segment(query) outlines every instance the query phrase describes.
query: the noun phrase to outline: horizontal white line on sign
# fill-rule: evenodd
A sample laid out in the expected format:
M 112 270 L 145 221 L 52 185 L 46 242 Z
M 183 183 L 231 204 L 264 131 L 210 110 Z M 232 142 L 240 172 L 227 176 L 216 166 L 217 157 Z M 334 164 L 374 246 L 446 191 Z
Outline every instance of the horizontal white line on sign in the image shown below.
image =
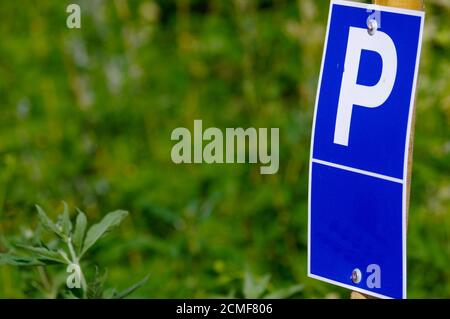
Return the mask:
M 403 180 L 389 176 L 384 175 L 371 172 L 351 167 L 338 164 L 325 161 L 313 158 L 312 161 L 313 162 L 324 165 L 349 171 L 369 176 L 394 182 L 398 183 L 403 184 Z

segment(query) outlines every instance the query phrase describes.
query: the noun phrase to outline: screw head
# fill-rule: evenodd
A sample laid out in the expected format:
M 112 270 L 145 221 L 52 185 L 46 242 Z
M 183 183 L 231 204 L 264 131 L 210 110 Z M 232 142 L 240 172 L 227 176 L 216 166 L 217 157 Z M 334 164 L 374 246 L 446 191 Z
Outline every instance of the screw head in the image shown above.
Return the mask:
M 358 284 L 360 283 L 362 278 L 362 274 L 360 270 L 357 268 L 355 268 L 352 272 L 351 279 L 353 283 Z
M 378 28 L 378 22 L 374 19 L 370 19 L 367 23 L 368 28 L 368 32 L 370 35 L 374 35 Z

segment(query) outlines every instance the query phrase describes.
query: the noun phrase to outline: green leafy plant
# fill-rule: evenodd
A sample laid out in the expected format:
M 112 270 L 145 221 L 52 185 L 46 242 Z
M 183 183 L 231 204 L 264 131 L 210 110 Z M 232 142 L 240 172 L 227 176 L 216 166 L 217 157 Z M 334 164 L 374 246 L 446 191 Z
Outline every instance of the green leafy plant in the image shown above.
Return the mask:
M 256 276 L 250 271 L 247 269 L 245 272 L 243 277 L 242 290 L 241 292 L 236 292 L 236 290 L 231 291 L 227 296 L 221 296 L 219 297 L 232 298 L 257 299 L 261 298 L 266 299 L 284 299 L 293 297 L 299 293 L 303 290 L 303 285 L 296 284 L 289 286 L 285 288 L 275 289 L 270 289 L 271 274 L 266 274 L 260 277 Z
M 36 204 L 39 219 L 39 223 L 35 231 L 31 232 L 32 236 L 24 243 L 16 243 L 11 245 L 9 253 L 0 253 L 0 265 L 10 265 L 22 267 L 32 266 L 37 268 L 41 283 L 33 285 L 47 297 L 86 298 L 125 298 L 146 283 L 148 276 L 120 293 L 113 289 L 105 290 L 104 285 L 107 273 L 100 274 L 97 266 L 91 281 L 87 282 L 82 265 L 82 261 L 88 251 L 104 236 L 120 224 L 128 215 L 127 211 L 119 210 L 109 213 L 98 223 L 93 225 L 89 229 L 86 214 L 77 209 L 78 213 L 74 225 L 70 218 L 68 205 L 64 202 L 64 210 L 58 217 L 57 222 L 53 222 L 42 208 Z M 66 265 L 66 271 L 65 276 L 57 275 L 50 280 L 46 267 L 52 265 Z M 44 241 L 44 231 L 48 236 Z M 65 282 L 66 288 L 62 289 Z
M 266 299 L 283 299 L 291 297 L 303 290 L 303 285 L 293 285 L 286 288 L 279 289 L 269 292 L 268 293 L 268 289 L 271 277 L 269 273 L 261 277 L 257 277 L 249 271 L 247 270 L 244 275 L 243 296 L 244 298 L 249 299 L 265 298 Z

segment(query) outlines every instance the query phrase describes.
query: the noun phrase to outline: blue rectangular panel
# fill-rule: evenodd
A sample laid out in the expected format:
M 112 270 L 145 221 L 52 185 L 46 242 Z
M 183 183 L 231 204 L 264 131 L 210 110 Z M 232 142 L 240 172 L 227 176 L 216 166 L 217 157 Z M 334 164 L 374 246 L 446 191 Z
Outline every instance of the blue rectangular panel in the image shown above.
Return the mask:
M 421 17 L 388 12 L 381 12 L 381 26 L 380 31 L 387 33 L 394 41 L 398 56 L 397 77 L 391 94 L 384 104 L 376 108 L 354 107 L 352 116 L 348 147 L 333 143 L 337 109 L 343 75 L 349 28 L 352 27 L 367 28 L 366 21 L 370 14 L 366 9 L 350 7 L 341 5 L 334 5 L 331 18 L 326 55 L 324 61 L 322 78 L 317 108 L 313 157 L 319 159 L 398 178 L 403 178 L 404 162 L 408 120 L 412 98 L 414 78 L 421 26 Z M 363 51 L 358 74 L 358 84 L 370 86 L 377 82 L 382 65 L 380 56 L 369 51 Z
M 310 270 L 312 274 L 358 288 L 370 290 L 375 293 L 402 299 L 402 213 L 402 184 L 344 170 L 319 164 L 313 162 L 312 171 L 312 184 L 311 209 L 313 213 L 311 217 L 311 259 Z M 368 288 L 366 283 L 368 276 L 367 267 L 373 264 L 379 265 L 381 269 L 381 288 Z M 352 271 L 356 268 L 361 269 L 362 279 L 359 284 L 354 284 L 351 279 Z

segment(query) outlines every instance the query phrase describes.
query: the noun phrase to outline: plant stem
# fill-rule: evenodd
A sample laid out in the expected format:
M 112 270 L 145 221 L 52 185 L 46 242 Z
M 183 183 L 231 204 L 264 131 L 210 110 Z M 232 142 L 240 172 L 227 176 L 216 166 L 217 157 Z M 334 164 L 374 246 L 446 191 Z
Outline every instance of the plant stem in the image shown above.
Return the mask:
M 79 261 L 73 246 L 72 243 L 71 237 L 69 237 L 66 242 L 68 246 L 70 254 L 72 258 L 72 262 L 76 264 L 79 264 Z

